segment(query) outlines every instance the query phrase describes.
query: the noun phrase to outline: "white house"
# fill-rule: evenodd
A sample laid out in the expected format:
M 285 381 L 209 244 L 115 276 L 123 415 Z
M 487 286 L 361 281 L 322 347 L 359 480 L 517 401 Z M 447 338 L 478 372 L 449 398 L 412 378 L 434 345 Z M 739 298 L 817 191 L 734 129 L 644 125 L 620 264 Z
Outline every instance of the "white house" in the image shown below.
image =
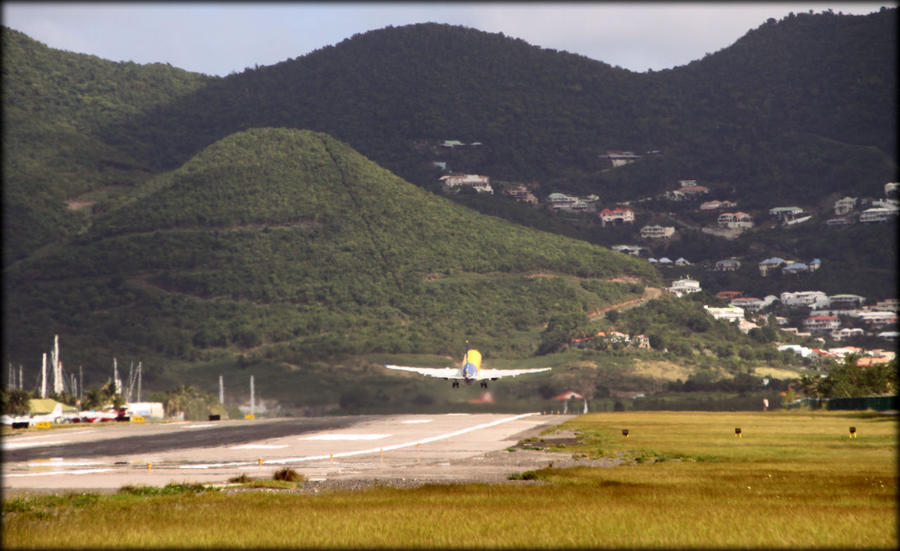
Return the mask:
M 670 226 L 649 225 L 641 228 L 640 234 L 642 238 L 648 239 L 671 238 L 675 232 L 675 228 Z
M 733 201 L 723 200 L 722 201 L 716 200 L 712 200 L 700 204 L 699 209 L 704 211 L 709 210 L 716 210 L 722 208 L 732 208 L 737 206 L 737 203 Z
M 877 207 L 864 210 L 859 217 L 859 222 L 864 223 L 877 223 L 886 222 L 898 215 L 898 208 Z
M 829 296 L 830 308 L 839 310 L 844 309 L 853 309 L 863 305 L 865 301 L 865 297 L 852 294 L 840 294 Z
M 779 257 L 770 257 L 760 262 L 758 265 L 759 270 L 761 275 L 764 277 L 768 274 L 768 272 L 779 267 L 785 263 L 785 260 Z
M 859 312 L 857 317 L 871 328 L 876 329 L 889 325 L 895 325 L 897 322 L 897 314 L 894 312 L 870 311 L 865 311 L 863 312 Z
M 717 219 L 717 223 L 719 227 L 731 229 L 748 229 L 753 227 L 752 217 L 748 214 L 743 212 L 724 212 L 719 215 Z
M 490 184 L 490 178 L 487 176 L 472 174 L 448 174 L 440 178 L 445 189 L 458 192 L 462 188 L 470 188 L 480 193 L 488 193 L 493 194 L 493 190 Z
M 836 316 L 812 316 L 805 319 L 803 323 L 804 328 L 813 333 L 830 332 L 840 327 L 840 322 Z
M 635 256 L 639 256 L 642 250 L 647 248 L 635 245 L 628 245 L 622 244 L 613 246 L 612 249 L 616 251 Z
M 671 287 L 667 288 L 668 291 L 674 294 L 678 297 L 682 297 L 684 295 L 699 292 L 702 290 L 698 281 L 688 278 L 683 278 L 673 282 Z
M 834 212 L 836 216 L 842 216 L 852 211 L 856 206 L 858 198 L 854 197 L 845 197 L 834 202 Z
M 864 333 L 863 329 L 859 328 L 840 328 L 842 329 L 833 330 L 831 333 L 831 338 L 836 341 L 840 341 L 851 337 L 858 336 L 862 336 Z
M 725 320 L 734 323 L 744 319 L 744 312 L 743 308 L 734 306 L 722 307 L 712 307 L 704 305 L 704 309 L 717 320 Z
M 828 297 L 823 291 L 799 291 L 797 292 L 781 292 L 780 299 L 783 304 L 790 307 L 805 306 L 815 309 L 823 308 L 827 308 L 830 304 Z
M 739 269 L 741 265 L 740 261 L 733 258 L 716 261 L 714 268 L 716 272 L 717 271 L 735 271 Z
M 604 227 L 608 224 L 616 224 L 620 223 L 623 224 L 627 223 L 630 224 L 634 222 L 634 212 L 629 208 L 621 208 L 617 207 L 613 209 L 605 208 L 600 211 L 600 218 Z

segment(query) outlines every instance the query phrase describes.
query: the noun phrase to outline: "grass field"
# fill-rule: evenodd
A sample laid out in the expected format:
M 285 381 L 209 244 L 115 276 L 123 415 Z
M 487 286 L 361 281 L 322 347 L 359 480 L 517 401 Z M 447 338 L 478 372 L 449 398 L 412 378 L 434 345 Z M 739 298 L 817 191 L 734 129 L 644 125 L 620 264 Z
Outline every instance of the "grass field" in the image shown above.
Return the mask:
M 193 489 L 143 492 L 130 488 L 117 494 L 22 497 L 3 501 L 3 548 L 286 547 L 355 547 L 674 548 L 897 548 L 897 417 L 872 414 L 823 412 L 711 413 L 629 412 L 580 416 L 558 428 L 582 434 L 579 444 L 561 448 L 561 453 L 595 457 L 620 457 L 622 466 L 607 468 L 544 469 L 533 473 L 539 481 L 496 485 L 466 484 L 403 489 L 376 487 L 366 491 L 305 495 L 271 489 L 234 494 Z M 850 439 L 849 426 L 856 426 L 858 438 Z

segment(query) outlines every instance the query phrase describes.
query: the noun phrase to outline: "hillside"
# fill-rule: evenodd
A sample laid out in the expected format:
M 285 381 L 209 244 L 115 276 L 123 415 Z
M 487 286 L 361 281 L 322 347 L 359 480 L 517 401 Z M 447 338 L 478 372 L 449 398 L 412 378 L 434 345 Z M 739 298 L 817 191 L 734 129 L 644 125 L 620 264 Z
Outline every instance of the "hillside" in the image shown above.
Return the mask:
M 91 224 L 91 208 L 70 209 L 88 204 L 102 212 L 108 195 L 119 196 L 153 174 L 180 166 L 203 148 L 235 132 L 254 127 L 304 128 L 329 133 L 413 184 L 436 191 L 440 174 L 431 145 L 450 139 L 483 144 L 475 150 L 451 155 L 451 171 L 484 173 L 498 180 L 536 182 L 541 198 L 553 191 L 598 194 L 605 202 L 635 199 L 660 192 L 684 177 L 712 183 L 715 191 L 761 209 L 774 195 L 787 202 L 808 198 L 811 192 L 870 195 L 896 177 L 896 9 L 866 15 L 800 14 L 761 25 L 727 48 L 685 66 L 641 75 L 577 55 L 536 47 L 505 35 L 440 24 L 421 24 L 370 31 L 297 58 L 217 79 L 161 65 L 139 66 L 49 49 L 17 32 L 4 28 L 5 198 L 4 265 Z M 639 162 L 611 172 L 604 153 L 611 150 L 657 151 Z
M 216 142 L 181 167 L 147 182 L 132 200 L 99 217 L 88 232 L 6 271 L 6 350 L 12 361 L 28 361 L 53 332 L 66 335 L 69 362 L 96 366 L 97 358 L 125 354 L 198 361 L 244 354 L 295 362 L 339 354 L 369 352 L 434 352 L 456 354 L 465 338 L 478 338 L 487 353 L 532 354 L 536 332 L 555 313 L 595 310 L 604 304 L 631 297 L 630 285 L 606 281 L 623 274 L 658 283 L 658 275 L 646 262 L 579 241 L 527 229 L 473 212 L 403 181 L 327 135 L 291 129 L 251 129 Z
M 245 127 L 282 125 L 328 132 L 415 184 L 429 186 L 440 175 L 428 169 L 430 159 L 416 152 L 415 143 L 452 139 L 483 144 L 476 154 L 454 160 L 453 170 L 486 173 L 497 179 L 530 180 L 612 199 L 629 199 L 662 189 L 687 174 L 698 179 L 720 181 L 747 197 L 763 197 L 775 192 L 790 200 L 816 189 L 831 191 L 857 180 L 861 189 L 869 189 L 896 173 L 896 121 L 887 114 L 896 112 L 896 10 L 887 10 L 864 17 L 803 14 L 764 24 L 729 47 L 683 67 L 640 75 L 580 56 L 539 48 L 503 35 L 438 24 L 422 24 L 373 30 L 304 56 L 221 79 L 194 94 L 158 108 L 127 130 L 151 146 L 155 162 L 170 167 L 216 138 Z M 652 161 L 609 174 L 606 150 L 659 151 Z M 174 140 L 160 129 L 181 128 Z M 833 149 L 825 156 L 818 152 L 824 141 Z
M 112 140 L 100 131 L 107 126 L 137 115 L 196 89 L 209 81 L 208 77 L 161 64 L 143 66 L 132 63 L 116 63 L 85 55 L 51 49 L 19 32 L 4 27 L 2 31 L 3 73 L 3 264 L 7 265 L 40 247 L 83 229 L 90 221 L 90 208 L 83 208 L 111 193 L 117 193 L 147 179 L 151 169 L 146 161 L 122 150 L 123 140 Z M 67 208 L 67 201 L 81 197 L 79 208 Z

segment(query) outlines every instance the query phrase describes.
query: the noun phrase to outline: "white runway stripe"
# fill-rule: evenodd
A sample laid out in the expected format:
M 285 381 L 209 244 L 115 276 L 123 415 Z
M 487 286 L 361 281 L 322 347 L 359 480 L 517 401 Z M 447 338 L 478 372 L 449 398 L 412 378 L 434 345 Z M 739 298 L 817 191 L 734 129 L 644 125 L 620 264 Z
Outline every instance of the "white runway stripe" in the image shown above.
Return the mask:
M 423 439 L 416 441 L 376 448 L 347 452 L 342 452 L 333 454 L 334 458 L 374 454 L 414 446 L 418 444 L 424 444 L 445 439 L 509 422 L 518 420 L 536 414 L 534 413 L 527 413 L 483 424 L 470 427 L 449 433 Z M 333 455 L 325 455 L 266 460 L 262 464 L 282 464 L 298 462 L 328 459 Z
M 20 473 L 4 474 L 4 477 L 28 477 L 41 476 L 64 475 L 76 475 L 100 473 L 111 471 L 115 469 L 109 468 L 101 468 L 99 469 L 83 469 L 77 470 L 55 471 L 47 471 L 32 473 Z

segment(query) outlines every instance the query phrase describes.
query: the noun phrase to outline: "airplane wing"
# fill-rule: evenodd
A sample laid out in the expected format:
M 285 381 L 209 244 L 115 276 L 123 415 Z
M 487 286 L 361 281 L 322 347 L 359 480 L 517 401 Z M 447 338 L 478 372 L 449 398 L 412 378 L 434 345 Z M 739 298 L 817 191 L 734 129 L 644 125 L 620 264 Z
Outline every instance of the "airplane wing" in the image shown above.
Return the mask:
M 447 379 L 465 379 L 460 374 L 460 370 L 457 368 L 431 368 L 409 367 L 386 364 L 384 367 L 390 369 L 412 372 L 432 377 Z
M 494 380 L 503 377 L 514 377 L 519 375 L 549 371 L 553 368 L 547 367 L 545 368 L 523 369 L 514 370 L 502 369 L 481 369 L 479 372 L 479 379 L 490 379 Z

